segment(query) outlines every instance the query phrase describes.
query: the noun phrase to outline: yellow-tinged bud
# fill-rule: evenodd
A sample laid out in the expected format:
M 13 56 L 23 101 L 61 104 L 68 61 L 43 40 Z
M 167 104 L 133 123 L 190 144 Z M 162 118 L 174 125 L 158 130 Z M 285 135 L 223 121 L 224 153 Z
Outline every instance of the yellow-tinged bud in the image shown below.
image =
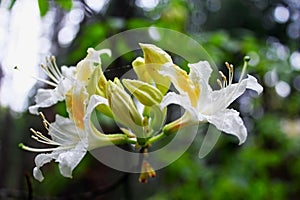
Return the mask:
M 111 110 L 116 121 L 127 128 L 129 128 L 133 133 L 138 134 L 143 134 L 142 119 L 142 118 L 137 109 L 131 97 L 119 84 L 121 84 L 118 79 L 115 79 L 115 83 L 111 81 L 107 81 L 107 97 Z
M 137 80 L 124 79 L 123 81 L 122 81 L 124 85 L 129 91 L 131 93 L 136 97 L 139 102 L 146 106 L 152 106 L 160 103 L 163 97 L 163 94 L 155 87 L 147 83 Z
M 164 51 L 160 48 L 152 44 L 145 44 L 139 43 L 143 51 L 144 55 L 145 63 L 152 63 L 163 64 L 167 63 L 172 62 L 171 56 Z
M 145 68 L 145 62 L 144 58 L 139 57 L 135 59 L 132 63 L 133 69 L 134 67 L 135 72 L 137 75 L 139 80 L 149 83 L 151 83 L 152 79 L 149 74 Z
M 139 79 L 148 83 L 150 83 L 154 82 L 155 83 L 157 88 L 164 94 L 167 92 L 170 85 L 170 80 L 159 74 L 158 70 L 159 71 L 162 65 L 169 63 L 173 63 L 171 58 L 169 54 L 164 51 L 156 46 L 151 44 L 140 44 L 144 54 L 144 59 L 140 58 L 137 58 L 132 64 L 134 69 L 137 74 Z

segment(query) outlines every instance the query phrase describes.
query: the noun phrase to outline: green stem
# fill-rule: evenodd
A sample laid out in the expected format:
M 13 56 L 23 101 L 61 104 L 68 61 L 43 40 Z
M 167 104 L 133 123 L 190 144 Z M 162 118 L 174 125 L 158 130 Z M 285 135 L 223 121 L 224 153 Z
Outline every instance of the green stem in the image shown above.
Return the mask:
M 157 135 L 152 137 L 148 140 L 148 144 L 151 144 L 158 141 L 167 136 L 164 132 L 161 132 L 161 133 Z

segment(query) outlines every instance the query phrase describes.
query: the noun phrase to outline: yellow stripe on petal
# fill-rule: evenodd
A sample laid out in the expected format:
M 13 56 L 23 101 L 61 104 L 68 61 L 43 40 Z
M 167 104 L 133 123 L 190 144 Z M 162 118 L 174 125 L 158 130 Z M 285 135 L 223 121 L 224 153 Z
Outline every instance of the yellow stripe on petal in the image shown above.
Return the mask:
M 66 96 L 66 104 L 68 112 L 69 112 L 70 118 L 72 118 L 75 124 L 78 128 L 84 129 L 84 119 L 86 103 L 88 96 L 88 95 L 84 87 L 83 86 L 79 87 L 78 86 L 73 88 L 72 92 L 69 92 Z
M 174 67 L 176 71 L 176 80 L 177 84 L 176 84 L 180 89 L 188 94 L 189 98 L 190 98 L 191 104 L 194 107 L 196 107 L 199 99 L 200 93 L 200 87 L 198 83 L 193 82 L 185 71 L 178 67 L 179 66 L 174 65 Z

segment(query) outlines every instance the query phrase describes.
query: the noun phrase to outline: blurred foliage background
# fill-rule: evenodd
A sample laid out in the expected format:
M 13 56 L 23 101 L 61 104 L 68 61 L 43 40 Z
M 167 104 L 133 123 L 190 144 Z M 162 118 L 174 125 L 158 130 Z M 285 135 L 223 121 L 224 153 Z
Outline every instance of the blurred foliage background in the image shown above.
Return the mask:
M 74 65 L 85 56 L 86 48 L 95 46 L 100 42 L 113 35 L 128 29 L 154 26 L 168 28 L 187 34 L 199 42 L 213 58 L 219 69 L 225 71 L 225 61 L 241 66 L 243 56 L 248 55 L 252 58 L 247 72 L 256 76 L 264 87 L 264 93 L 258 97 L 250 91 L 238 99 L 232 106 L 240 111 L 248 130 L 249 136 L 245 144 L 239 147 L 234 137 L 223 134 L 211 153 L 203 159 L 198 159 L 198 152 L 201 144 L 201 140 L 196 140 L 186 153 L 179 159 L 166 168 L 158 171 L 157 176 L 146 184 L 138 184 L 138 174 L 128 174 L 116 171 L 105 166 L 88 154 L 74 171 L 73 179 L 64 178 L 59 174 L 57 165 L 53 163 L 44 166 L 45 179 L 41 184 L 32 178 L 33 159 L 36 154 L 23 151 L 17 148 L 19 142 L 36 145 L 29 139 L 29 127 L 42 130 L 40 117 L 30 115 L 26 112 L 17 114 L 5 107 L 0 107 L 0 199 L 22 199 L 26 198 L 45 199 L 147 199 L 155 200 L 170 199 L 296 199 L 300 197 L 300 72 L 300 2 L 296 0 L 138 0 L 102 0 L 97 2 L 90 0 L 37 0 L 41 18 L 49 26 L 44 31 L 51 42 L 50 53 L 56 56 L 59 64 Z M 129 65 L 137 54 L 129 54 L 111 64 L 116 67 Z M 63 113 L 63 106 L 59 105 L 57 107 L 46 109 L 45 114 L 49 120 L 53 120 L 55 112 Z M 5 8 L 11 12 L 15 5 L 23 1 L 12 0 L 5 3 Z M 29 103 L 33 104 L 33 95 L 38 88 L 34 88 L 29 97 Z

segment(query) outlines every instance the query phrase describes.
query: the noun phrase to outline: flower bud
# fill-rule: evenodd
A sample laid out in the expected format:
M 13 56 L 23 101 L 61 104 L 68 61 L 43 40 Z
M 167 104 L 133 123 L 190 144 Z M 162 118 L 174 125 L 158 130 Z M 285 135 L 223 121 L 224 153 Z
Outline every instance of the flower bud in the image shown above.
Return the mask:
M 135 59 L 132 63 L 133 69 L 134 67 L 135 72 L 137 75 L 139 80 L 149 83 L 151 83 L 152 79 L 149 74 L 145 68 L 145 62 L 144 58 L 139 57 Z
M 140 80 L 144 81 L 148 83 L 151 83 L 151 81 L 155 83 L 157 88 L 164 94 L 167 92 L 170 85 L 170 81 L 169 79 L 164 77 L 157 72 L 160 70 L 161 66 L 167 63 L 171 63 L 173 64 L 172 60 L 169 54 L 154 45 L 150 44 L 143 44 L 139 43 L 143 51 L 144 55 L 144 59 L 140 58 L 140 57 L 133 61 L 132 65 Z
M 163 94 L 155 87 L 147 83 L 137 80 L 124 79 L 123 82 L 124 85 L 129 91 L 131 93 L 136 97 L 139 102 L 146 106 L 152 106 L 160 103 L 163 97 Z
M 118 79 L 114 79 L 116 83 L 110 81 L 107 82 L 107 94 L 108 102 L 114 117 L 116 121 L 127 128 L 129 128 L 132 132 L 136 134 L 143 133 L 142 120 L 142 118 L 137 109 L 132 99 L 128 93 L 118 84 L 120 84 Z

